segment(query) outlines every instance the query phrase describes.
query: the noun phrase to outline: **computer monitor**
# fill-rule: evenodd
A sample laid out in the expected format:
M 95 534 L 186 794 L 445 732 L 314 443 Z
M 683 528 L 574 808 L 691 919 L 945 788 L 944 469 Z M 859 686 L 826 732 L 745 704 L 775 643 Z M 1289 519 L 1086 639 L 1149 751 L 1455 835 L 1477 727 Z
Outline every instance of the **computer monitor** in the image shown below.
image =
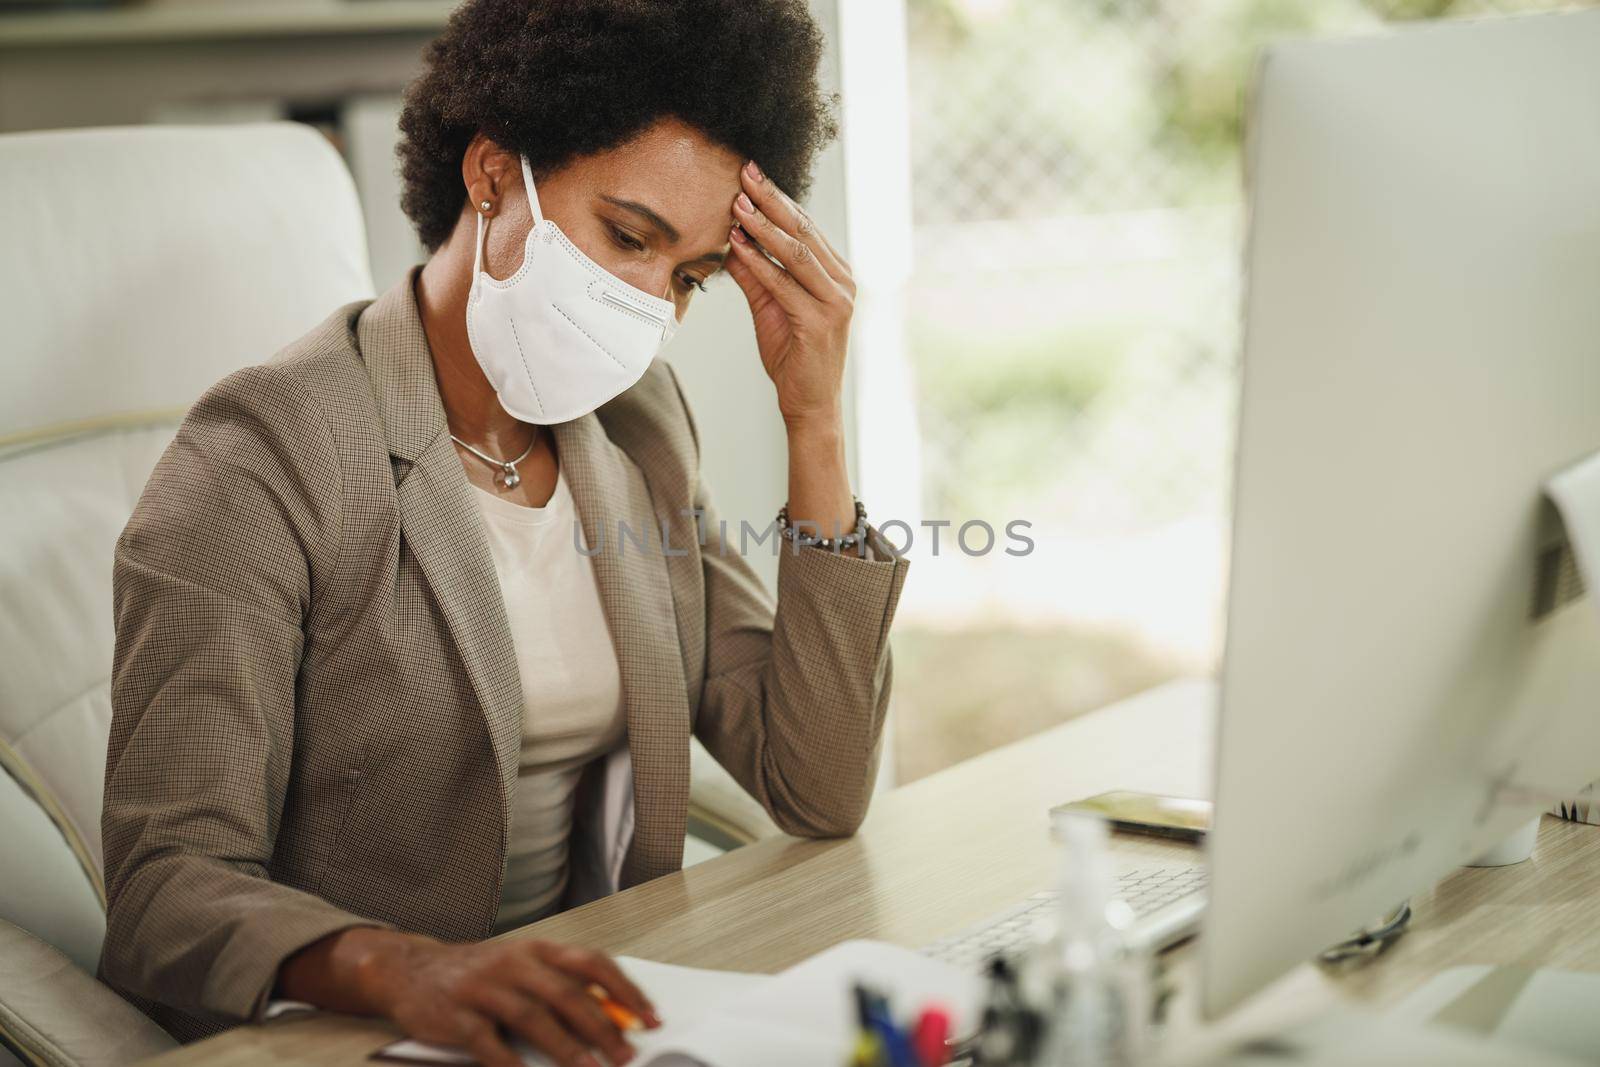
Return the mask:
M 1509 801 L 1501 783 L 1561 790 L 1600 776 L 1600 622 L 1588 597 L 1532 620 L 1537 557 L 1557 527 L 1540 491 L 1545 478 L 1600 449 L 1600 11 L 1429 25 L 1366 38 L 1281 44 L 1261 62 L 1247 126 L 1248 282 L 1227 635 L 1221 685 L 1211 902 L 1202 937 L 1204 1010 L 1213 1016 L 1431 884 L 1538 814 L 1536 803 Z

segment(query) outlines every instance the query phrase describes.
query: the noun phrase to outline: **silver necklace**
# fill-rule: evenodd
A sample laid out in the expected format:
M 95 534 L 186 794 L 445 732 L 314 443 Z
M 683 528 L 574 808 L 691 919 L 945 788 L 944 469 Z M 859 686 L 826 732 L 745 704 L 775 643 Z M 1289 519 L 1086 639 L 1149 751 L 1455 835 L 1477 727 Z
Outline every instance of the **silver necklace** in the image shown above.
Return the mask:
M 449 434 L 453 441 L 492 467 L 500 468 L 500 483 L 505 490 L 514 489 L 520 482 L 520 476 L 516 469 L 516 465 L 526 459 L 539 439 L 539 432 L 535 427 L 532 439 L 522 454 L 512 460 L 499 460 L 481 451 L 453 434 Z

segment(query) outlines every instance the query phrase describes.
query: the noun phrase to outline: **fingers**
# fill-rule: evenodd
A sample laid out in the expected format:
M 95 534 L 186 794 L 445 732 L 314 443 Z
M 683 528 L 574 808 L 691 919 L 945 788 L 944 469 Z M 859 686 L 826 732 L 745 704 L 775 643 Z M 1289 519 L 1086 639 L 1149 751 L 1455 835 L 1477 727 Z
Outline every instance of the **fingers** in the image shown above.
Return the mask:
M 615 1000 L 639 1016 L 650 1026 L 660 1025 L 654 1006 L 641 990 L 629 979 L 610 956 L 576 946 L 544 943 L 540 945 L 540 954 L 546 962 L 559 969 L 597 984 Z
M 802 317 L 819 303 L 789 271 L 768 259 L 739 226 L 730 231 L 730 241 L 733 257 L 729 262 L 729 271 L 749 297 L 751 287 L 744 282 L 733 267 L 735 260 L 740 268 L 791 316 Z
M 811 218 L 751 160 L 740 170 L 741 185 L 750 199 L 757 214 L 771 223 L 778 232 L 798 243 L 817 259 L 830 279 L 853 295 L 854 286 L 851 268 Z M 756 230 L 752 231 L 761 244 L 784 261 L 779 249 L 767 240 L 758 223 Z M 738 214 L 736 201 L 736 217 L 746 221 Z
M 384 1012 L 412 1037 L 464 1047 L 486 1067 L 520 1067 L 522 1060 L 497 1027 L 502 1026 L 543 1053 L 561 1067 L 600 1067 L 599 1053 L 614 1067 L 633 1061 L 636 1053 L 589 989 L 599 988 L 653 1025 L 660 1025 L 651 1004 L 608 957 L 588 950 L 539 942 L 434 946 L 411 972 L 412 981 Z
M 813 245 L 783 228 L 770 216 L 755 206 L 746 194 L 742 193 L 734 201 L 734 215 L 746 235 L 753 237 L 813 298 L 825 302 L 836 301 L 841 294 L 840 286 L 823 266 Z
M 762 282 L 756 278 L 752 267 L 740 256 L 736 247 L 733 255 L 729 256 L 724 265 L 724 270 L 734 280 L 746 297 L 753 313 L 759 313 L 764 306 L 774 301 L 774 297 Z M 730 235 L 730 240 L 737 246 L 737 240 Z
M 514 1053 L 502 1039 L 492 1019 L 476 1012 L 463 1011 L 458 1014 L 456 1025 L 456 1042 L 472 1054 L 483 1067 L 522 1067 L 521 1057 Z
M 588 1044 L 601 1050 L 613 1064 L 625 1063 L 632 1059 L 634 1053 L 616 1026 L 586 989 L 587 983 L 577 982 L 539 960 L 523 956 L 514 961 L 511 978 L 518 988 L 535 997 L 553 1014 L 562 1026 L 584 1039 Z
M 477 999 L 486 1013 L 562 1067 L 599 1067 L 599 1063 L 589 1050 L 590 1044 L 580 1040 L 559 1021 L 545 1005 L 504 986 L 488 986 L 480 992 Z M 609 1050 L 604 1050 L 614 1064 L 625 1063 L 633 1054 L 624 1045 L 622 1058 L 618 1058 Z

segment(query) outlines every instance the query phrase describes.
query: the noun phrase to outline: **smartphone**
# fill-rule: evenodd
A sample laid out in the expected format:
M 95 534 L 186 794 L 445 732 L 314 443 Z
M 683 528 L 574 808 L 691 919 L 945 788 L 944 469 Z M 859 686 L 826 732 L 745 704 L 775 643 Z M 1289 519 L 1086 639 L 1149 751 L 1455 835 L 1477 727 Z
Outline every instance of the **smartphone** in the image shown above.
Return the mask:
M 1202 842 L 1210 827 L 1213 805 L 1208 801 L 1128 791 L 1113 791 L 1058 806 L 1051 812 L 1079 812 L 1097 815 L 1107 819 L 1112 829 L 1119 832 L 1149 835 L 1195 843 Z

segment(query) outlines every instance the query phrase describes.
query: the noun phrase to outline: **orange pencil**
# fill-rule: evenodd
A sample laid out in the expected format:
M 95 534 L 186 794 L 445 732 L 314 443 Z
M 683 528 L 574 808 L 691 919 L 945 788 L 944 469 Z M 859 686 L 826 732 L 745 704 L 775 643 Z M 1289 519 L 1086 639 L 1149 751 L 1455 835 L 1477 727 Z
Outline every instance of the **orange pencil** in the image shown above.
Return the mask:
M 602 987 L 597 984 L 591 984 L 588 988 L 589 994 L 595 998 L 602 1010 L 617 1027 L 624 1031 L 635 1031 L 644 1029 L 644 1023 L 636 1014 L 610 997 Z

